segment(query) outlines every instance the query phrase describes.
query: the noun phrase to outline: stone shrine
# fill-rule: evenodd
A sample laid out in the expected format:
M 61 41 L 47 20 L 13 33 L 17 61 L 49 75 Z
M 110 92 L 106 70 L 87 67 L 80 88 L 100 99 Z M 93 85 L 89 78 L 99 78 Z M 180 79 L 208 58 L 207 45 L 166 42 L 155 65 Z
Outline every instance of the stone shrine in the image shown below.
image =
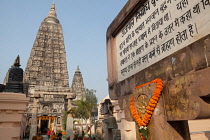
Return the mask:
M 6 86 L 1 86 L 0 95 L 0 129 L 1 133 L 0 138 L 1 140 L 5 139 L 6 140 L 12 140 L 16 139 L 18 140 L 23 138 L 24 133 L 27 121 L 27 115 L 25 114 L 26 106 L 28 105 L 29 101 L 29 100 L 23 92 L 23 69 L 19 67 L 20 65 L 20 60 L 18 55 L 14 63 L 8 71 L 4 81 Z
M 6 76 L 4 82 L 5 87 L 4 92 L 8 92 L 23 93 L 23 69 L 18 67 L 20 66 L 20 59 L 18 55 L 14 63 L 8 71 Z
M 85 90 L 82 75 L 78 66 L 73 80 L 72 87 L 73 88 L 69 87 L 69 79 L 66 60 L 66 54 L 64 44 L 64 39 L 61 25 L 57 17 L 55 7 L 54 2 L 47 17 L 43 21 L 40 26 L 29 58 L 27 64 L 24 74 L 24 83 L 28 83 L 28 91 L 27 95 L 30 97 L 30 101 L 29 105 L 27 109 L 27 113 L 29 118 L 29 125 L 32 127 L 34 127 L 31 135 L 35 135 L 37 132 L 37 130 L 44 134 L 45 134 L 47 129 L 49 128 L 54 131 L 63 130 L 62 125 L 62 113 L 68 109 L 68 103 L 73 99 L 77 97 L 79 99 L 85 96 Z M 38 127 L 36 131 L 37 125 Z
M 122 137 L 127 132 L 131 132 L 135 135 L 136 139 L 141 140 L 142 135 L 138 131 L 139 125 L 148 122 L 147 128 L 148 140 L 164 140 L 168 139 L 185 140 L 190 140 L 190 136 L 188 124 L 188 120 L 205 119 L 210 118 L 210 102 L 209 98 L 210 88 L 209 84 L 210 78 L 207 76 L 210 72 L 209 64 L 210 58 L 210 24 L 209 20 L 210 4 L 210 0 L 161 0 L 129 0 L 110 25 L 107 30 L 107 49 L 108 75 L 109 95 L 111 100 L 117 100 L 119 104 L 119 108 L 123 111 L 126 121 L 135 122 L 131 127 L 136 127 L 135 131 L 128 129 L 121 132 L 121 140 L 125 140 L 129 139 L 126 135 Z M 161 79 L 163 82 L 163 89 L 157 103 L 151 103 L 153 95 L 157 93 L 156 83 L 148 83 L 156 79 Z M 144 119 L 146 115 L 151 116 L 150 121 Z M 122 125 L 119 121 L 118 128 Z M 135 111 L 131 110 L 131 104 Z M 151 106 L 156 108 L 152 111 Z M 142 87 L 134 89 L 138 86 Z M 136 112 L 136 116 L 132 115 Z

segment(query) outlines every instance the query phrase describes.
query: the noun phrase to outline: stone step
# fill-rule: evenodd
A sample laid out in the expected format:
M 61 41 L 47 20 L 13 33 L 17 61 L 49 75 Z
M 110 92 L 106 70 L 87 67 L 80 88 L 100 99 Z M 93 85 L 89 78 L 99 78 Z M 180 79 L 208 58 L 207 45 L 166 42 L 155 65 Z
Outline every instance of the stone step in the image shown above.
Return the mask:
M 191 140 L 209 140 L 210 138 L 210 132 L 204 132 L 206 131 L 203 132 L 191 133 Z

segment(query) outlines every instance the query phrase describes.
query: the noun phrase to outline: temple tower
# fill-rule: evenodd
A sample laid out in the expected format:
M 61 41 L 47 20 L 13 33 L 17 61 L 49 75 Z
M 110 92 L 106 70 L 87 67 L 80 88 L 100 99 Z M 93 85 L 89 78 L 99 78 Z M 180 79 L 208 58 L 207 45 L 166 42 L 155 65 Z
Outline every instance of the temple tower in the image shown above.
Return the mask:
M 33 47 L 31 51 L 30 57 L 28 60 L 27 66 L 25 70 L 24 77 L 24 82 L 26 83 L 30 83 L 29 87 L 69 87 L 68 76 L 67 66 L 66 59 L 66 54 L 64 44 L 64 39 L 61 25 L 58 20 L 56 15 L 55 6 L 53 3 L 50 11 L 48 15 L 41 24 L 36 37 Z
M 27 64 L 24 75 L 24 83 L 28 83 L 28 94 L 30 98 L 30 102 L 28 107 L 27 112 L 31 119 L 30 124 L 33 128 L 31 131 L 30 137 L 36 135 L 36 128 L 44 134 L 48 128 L 56 132 L 58 129 L 62 130 L 62 113 L 67 110 L 69 100 L 75 98 L 71 88 L 69 86 L 67 66 L 66 59 L 66 54 L 64 44 L 64 39 L 61 25 L 57 17 L 55 7 L 54 2 L 47 17 L 43 20 L 40 26 Z M 38 117 L 38 123 L 36 121 Z
M 79 66 L 78 66 L 75 72 L 73 79 L 71 88 L 72 88 L 73 93 L 77 94 L 76 95 L 75 101 L 76 100 L 81 100 L 82 98 L 85 99 L 86 97 L 85 93 L 85 89 L 82 75 L 80 71 Z

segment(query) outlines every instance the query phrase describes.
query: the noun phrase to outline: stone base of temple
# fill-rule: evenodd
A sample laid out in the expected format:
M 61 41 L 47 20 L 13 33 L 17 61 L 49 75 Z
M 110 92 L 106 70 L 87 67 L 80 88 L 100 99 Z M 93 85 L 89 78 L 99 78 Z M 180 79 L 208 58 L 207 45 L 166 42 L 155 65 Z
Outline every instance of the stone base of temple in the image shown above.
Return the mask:
M 3 92 L 1 93 L 0 94 L 0 133 L 1 131 L 0 139 L 9 140 L 18 140 L 22 138 L 23 136 L 26 124 L 26 120 L 25 110 L 27 105 L 29 101 L 25 94 L 14 93 L 6 92 L 8 93 Z

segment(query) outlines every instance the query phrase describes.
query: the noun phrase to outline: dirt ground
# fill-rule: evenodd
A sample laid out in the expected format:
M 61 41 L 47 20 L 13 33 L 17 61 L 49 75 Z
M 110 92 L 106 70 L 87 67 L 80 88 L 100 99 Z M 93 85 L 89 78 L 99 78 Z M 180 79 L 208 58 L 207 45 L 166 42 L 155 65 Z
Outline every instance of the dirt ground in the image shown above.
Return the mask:
M 188 121 L 189 125 L 190 132 L 191 134 L 191 140 L 210 140 L 210 119 L 204 119 L 202 120 L 192 120 Z

